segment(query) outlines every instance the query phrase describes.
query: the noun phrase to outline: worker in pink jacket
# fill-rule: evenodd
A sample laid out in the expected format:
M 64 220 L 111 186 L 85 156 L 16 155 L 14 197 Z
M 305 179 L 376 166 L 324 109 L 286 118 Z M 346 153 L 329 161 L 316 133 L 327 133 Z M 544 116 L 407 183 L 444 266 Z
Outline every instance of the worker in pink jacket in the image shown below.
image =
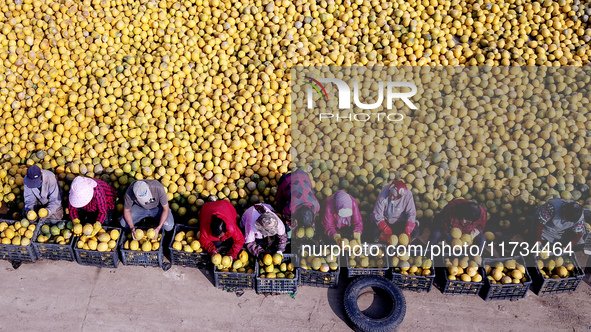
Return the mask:
M 325 236 L 339 244 L 343 238 L 351 239 L 352 238 L 360 242 L 363 229 L 363 223 L 356 200 L 351 196 L 340 189 L 334 194 L 328 197 L 325 202 L 324 209 L 324 214 L 322 220 L 322 224 L 324 228 Z

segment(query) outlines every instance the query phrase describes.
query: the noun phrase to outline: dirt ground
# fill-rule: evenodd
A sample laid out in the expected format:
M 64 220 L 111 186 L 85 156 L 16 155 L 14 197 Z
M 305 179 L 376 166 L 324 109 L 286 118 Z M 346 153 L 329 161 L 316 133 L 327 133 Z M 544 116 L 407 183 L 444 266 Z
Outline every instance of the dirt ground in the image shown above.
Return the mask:
M 310 287 L 300 287 L 295 299 L 287 295 L 271 296 L 258 295 L 253 291 L 245 291 L 242 296 L 214 288 L 210 276 L 205 271 L 175 266 L 166 272 L 158 268 L 133 267 L 120 265 L 118 269 L 105 269 L 83 266 L 70 262 L 42 260 L 33 263 L 25 263 L 15 271 L 8 261 L 0 261 L 0 278 L 2 285 L 0 304 L 0 331 L 241 331 L 341 331 L 350 330 L 345 320 L 341 302 L 345 283 L 338 289 L 326 289 Z M 576 293 L 539 297 L 530 291 L 525 299 L 514 301 L 500 301 L 486 302 L 475 296 L 445 296 L 435 289 L 428 293 L 404 292 L 407 303 L 407 314 L 400 331 L 587 331 L 591 328 L 591 286 L 583 282 Z

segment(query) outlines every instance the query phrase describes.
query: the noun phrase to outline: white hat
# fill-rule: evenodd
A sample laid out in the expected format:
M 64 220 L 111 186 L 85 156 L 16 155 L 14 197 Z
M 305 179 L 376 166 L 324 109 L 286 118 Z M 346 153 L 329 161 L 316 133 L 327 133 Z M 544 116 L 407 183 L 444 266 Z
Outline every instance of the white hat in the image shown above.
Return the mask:
M 341 209 L 338 211 L 338 215 L 343 218 L 347 218 L 352 216 L 353 212 L 352 209 L 348 208 L 344 208 L 346 209 Z
M 143 205 L 150 203 L 153 199 L 152 193 L 151 192 L 147 183 L 143 181 L 138 181 L 134 184 L 133 189 L 133 191 L 136 198 L 139 203 Z
M 94 189 L 97 185 L 96 181 L 90 178 L 78 176 L 73 180 L 71 185 L 69 197 L 69 201 L 72 206 L 76 208 L 80 208 L 85 206 L 93 199 Z

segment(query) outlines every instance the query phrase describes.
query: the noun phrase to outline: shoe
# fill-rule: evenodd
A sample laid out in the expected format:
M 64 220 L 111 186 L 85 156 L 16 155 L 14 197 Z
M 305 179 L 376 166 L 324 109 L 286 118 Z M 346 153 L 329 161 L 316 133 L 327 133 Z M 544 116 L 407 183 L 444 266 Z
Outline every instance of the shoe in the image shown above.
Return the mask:
M 168 271 L 171 267 L 172 266 L 171 263 L 167 262 L 165 262 L 162 264 L 162 268 L 164 271 Z
M 22 262 L 20 261 L 14 261 L 10 262 L 12 263 L 13 270 L 14 268 L 15 270 L 19 268 L 21 266 Z

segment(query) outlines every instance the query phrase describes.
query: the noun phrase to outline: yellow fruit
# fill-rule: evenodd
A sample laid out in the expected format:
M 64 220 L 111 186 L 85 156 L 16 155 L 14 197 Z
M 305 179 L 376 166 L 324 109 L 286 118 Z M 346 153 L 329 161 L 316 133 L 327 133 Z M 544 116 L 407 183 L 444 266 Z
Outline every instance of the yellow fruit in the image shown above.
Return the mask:
M 398 235 L 398 240 L 399 244 L 403 246 L 407 246 L 409 243 L 409 237 L 405 233 Z
M 477 274 L 473 276 L 471 280 L 473 282 L 481 282 L 482 280 L 482 276 L 478 274 Z
M 509 284 L 513 282 L 513 280 L 508 276 L 504 276 L 503 278 L 502 276 L 501 283 L 504 284 Z
M 183 251 L 190 253 L 193 253 L 194 252 L 190 245 L 186 244 L 188 245 L 184 245 L 183 247 Z
M 98 236 L 98 240 L 101 242 L 109 242 L 111 239 L 109 235 L 110 234 L 104 233 Z
M 232 264 L 232 257 L 228 256 L 223 256 L 222 259 L 221 263 L 225 268 L 229 268 Z
M 310 239 L 314 237 L 314 229 L 311 227 L 307 227 L 305 231 L 306 235 L 305 236 Z
M 35 221 L 37 218 L 37 213 L 35 211 L 31 210 L 27 212 L 27 219 L 30 221 Z
M 185 234 L 185 233 L 181 231 L 182 232 L 177 233 L 175 236 L 174 240 L 179 242 L 183 241 Z
M 114 229 L 112 230 L 111 230 L 109 234 L 111 239 L 116 241 L 116 239 L 117 241 L 120 235 L 119 230 Z
M 182 249 L 182 244 L 178 241 L 174 241 L 172 245 L 172 248 L 176 250 L 181 251 Z
M 135 233 L 134 235 L 135 239 L 140 240 L 144 238 L 145 236 L 145 235 L 144 231 L 140 229 L 136 229 Z
M 462 245 L 463 244 L 471 245 L 473 240 L 470 234 L 463 234 L 460 239 L 462 241 Z
M 152 247 L 151 242 L 147 241 L 143 243 L 141 247 L 142 251 L 146 252 L 148 251 L 152 251 Z
M 30 242 L 30 238 L 28 238 L 24 237 L 26 238 L 21 238 L 20 243 L 20 245 L 24 246 L 28 246 L 29 245 L 31 241 Z
M 38 214 L 39 218 L 44 218 L 48 216 L 48 210 L 45 208 L 41 208 L 40 210 L 39 208 Z M 29 217 L 28 215 L 27 213 L 27 217 Z
M 494 269 L 491 275 L 495 281 L 499 281 L 503 277 L 502 275 L 502 271 L 498 269 Z
M 88 243 L 87 243 L 90 250 L 97 250 L 98 244 L 96 240 L 89 240 Z
M 139 249 L 139 242 L 136 240 L 132 240 L 129 245 L 129 249 L 134 251 L 138 251 Z
M 104 252 L 108 250 L 109 248 L 108 243 L 104 242 L 100 242 L 97 246 L 97 250 L 101 252 Z
M 146 232 L 146 236 L 148 239 L 152 239 L 156 237 L 156 233 L 154 229 L 152 228 L 151 228 Z
M 84 242 L 82 241 L 78 241 L 77 246 L 77 248 L 82 249 L 84 245 Z
M 397 236 L 394 234 L 390 236 L 389 243 L 390 245 L 394 246 L 398 245 L 398 236 Z
M 274 271 L 274 267 L 271 265 L 267 266 L 264 269 L 266 273 L 270 273 Z
M 219 254 L 214 254 L 211 258 L 211 260 L 212 264 L 216 265 L 216 266 L 221 264 L 222 258 L 223 257 Z
M 305 235 L 305 229 L 302 227 L 298 227 L 298 228 L 295 235 L 296 235 L 296 237 L 300 239 L 304 237 Z
M 273 258 L 270 254 L 266 254 L 263 258 L 263 263 L 268 266 L 273 265 Z
M 273 255 L 272 260 L 272 261 L 274 265 L 278 265 L 281 264 L 282 260 L 283 260 L 283 256 L 280 254 L 277 253 Z
M 458 228 L 452 228 L 450 232 L 450 236 L 455 239 L 460 239 L 462 235 L 462 231 Z
M 73 233 L 77 236 L 81 235 L 83 231 L 83 229 L 82 225 L 78 223 L 79 224 L 74 224 L 73 229 Z
M 495 240 L 495 236 L 494 233 L 490 232 L 486 232 L 485 231 L 484 236 L 487 242 L 493 242 Z
M 471 277 L 467 274 L 462 274 L 460 277 L 461 281 L 469 282 L 471 281 Z
M 232 268 L 238 270 L 236 269 L 240 269 L 243 265 L 243 262 L 241 260 L 237 260 L 233 262 L 232 267 Z
M 242 261 L 243 265 L 246 265 L 248 262 L 249 256 L 247 251 L 243 250 L 239 253 L 238 259 Z
M 560 278 L 564 278 L 568 277 L 569 273 L 566 267 L 562 266 L 560 266 L 556 268 L 556 276 L 557 274 Z
M 450 275 L 454 275 L 454 276 L 458 275 L 458 267 L 453 266 L 449 266 L 451 267 L 448 267 L 448 274 Z
M 14 238 L 15 234 L 15 232 L 11 229 L 9 228 L 4 231 L 4 237 L 10 240 Z
M 8 228 L 8 224 L 5 222 L 1 222 L 0 225 L 0 232 L 2 232 Z
M 201 248 L 200 243 L 199 241 L 195 240 L 193 241 L 192 241 L 190 245 L 193 250 L 196 251 L 197 251 Z
M 475 267 L 467 267 L 466 270 L 466 274 L 472 278 L 473 277 L 478 273 L 478 269 Z
M 91 235 L 93 231 L 93 225 L 91 224 L 87 224 L 83 226 L 83 231 L 82 231 L 84 235 L 91 236 Z

